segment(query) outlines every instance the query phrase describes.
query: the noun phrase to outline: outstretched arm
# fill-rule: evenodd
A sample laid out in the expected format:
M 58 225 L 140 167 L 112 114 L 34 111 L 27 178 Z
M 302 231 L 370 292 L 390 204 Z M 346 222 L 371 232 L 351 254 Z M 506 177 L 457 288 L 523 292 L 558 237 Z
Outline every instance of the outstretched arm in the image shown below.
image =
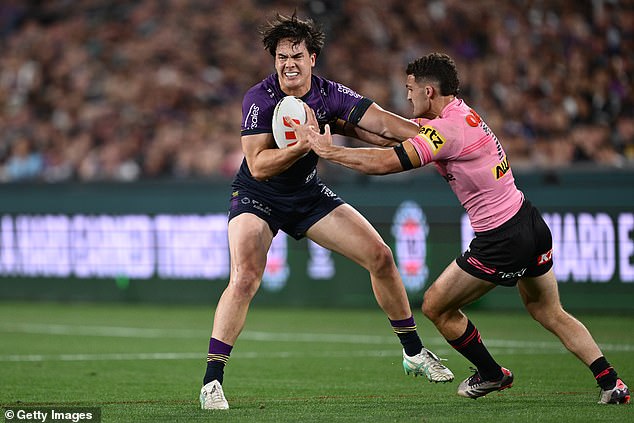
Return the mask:
M 332 123 L 331 130 L 333 134 L 336 134 L 354 138 L 369 144 L 377 146 L 387 147 L 399 145 L 401 141 L 399 140 L 386 138 L 382 136 L 366 130 L 356 125 L 341 119 L 338 119 Z
M 363 129 L 372 133 L 377 134 L 387 139 L 391 139 L 399 141 L 403 141 L 416 136 L 418 132 L 419 128 L 417 124 L 398 115 L 384 109 L 374 102 L 367 110 L 357 125 Z
M 413 145 L 407 140 L 395 148 L 351 148 L 333 145 L 330 130 L 330 126 L 326 125 L 324 134 L 319 133 L 316 119 L 311 109 L 306 106 L 307 110 L 308 120 L 306 124 L 300 125 L 290 121 L 298 140 L 308 141 L 312 147 L 313 151 L 321 157 L 330 161 L 367 174 L 386 174 L 395 173 L 421 166 L 421 161 Z

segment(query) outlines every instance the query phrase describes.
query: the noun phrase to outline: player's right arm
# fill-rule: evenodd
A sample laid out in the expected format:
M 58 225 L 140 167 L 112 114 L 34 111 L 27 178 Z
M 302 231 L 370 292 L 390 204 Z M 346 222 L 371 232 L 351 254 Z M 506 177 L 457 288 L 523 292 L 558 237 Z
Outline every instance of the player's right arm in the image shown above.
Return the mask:
M 282 149 L 278 149 L 273 138 L 272 127 L 273 112 L 278 101 L 269 94 L 272 91 L 270 77 L 248 90 L 243 99 L 242 106 L 241 146 L 251 175 L 257 180 L 264 181 L 285 171 L 289 168 L 300 158 L 310 150 L 309 143 L 301 141 L 292 146 Z
M 299 140 L 295 145 L 282 149 L 278 149 L 275 145 L 272 133 L 258 133 L 260 134 L 244 135 L 241 137 L 242 149 L 251 174 L 256 180 L 263 181 L 279 174 L 286 170 L 311 149 L 310 143 L 305 140 Z

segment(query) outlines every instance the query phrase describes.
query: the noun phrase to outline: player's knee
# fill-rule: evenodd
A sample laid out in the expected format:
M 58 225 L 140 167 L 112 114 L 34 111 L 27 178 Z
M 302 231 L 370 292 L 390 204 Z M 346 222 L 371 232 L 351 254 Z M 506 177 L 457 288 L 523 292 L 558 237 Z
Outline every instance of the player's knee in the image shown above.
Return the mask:
M 375 245 L 369 258 L 367 266 L 370 272 L 377 275 L 385 275 L 395 271 L 395 266 L 394 259 L 390 247 L 382 242 Z
M 423 303 L 421 308 L 423 313 L 430 321 L 434 322 L 438 320 L 440 315 L 437 308 L 434 307 L 433 301 L 429 300 L 427 296 L 424 296 Z
M 435 323 L 441 321 L 442 317 L 442 311 L 435 300 L 434 294 L 428 290 L 425 294 L 423 299 L 422 310 L 423 314 L 430 320 Z
M 233 276 L 229 284 L 229 286 L 234 296 L 244 299 L 250 300 L 254 296 L 258 289 L 260 282 L 260 276 L 258 272 L 245 270 Z
M 561 306 L 553 307 L 542 307 L 536 306 L 530 308 L 528 310 L 532 317 L 544 327 L 550 331 L 556 330 L 557 325 L 562 323 L 566 321 L 569 317 L 568 313 L 565 312 Z

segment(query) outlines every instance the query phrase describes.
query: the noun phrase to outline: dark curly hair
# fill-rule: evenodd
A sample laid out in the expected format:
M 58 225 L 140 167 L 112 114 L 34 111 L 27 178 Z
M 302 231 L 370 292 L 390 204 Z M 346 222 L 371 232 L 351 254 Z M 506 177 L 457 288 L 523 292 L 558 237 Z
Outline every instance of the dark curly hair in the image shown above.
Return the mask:
M 298 44 L 304 41 L 309 53 L 319 55 L 324 44 L 325 38 L 325 34 L 320 25 L 316 24 L 312 19 L 308 18 L 304 20 L 298 18 L 294 12 L 292 16 L 285 16 L 278 13 L 273 21 L 270 21 L 259 29 L 265 49 L 275 58 L 277 45 L 283 39 L 290 39 L 294 45 Z
M 413 75 L 417 83 L 424 79 L 426 79 L 437 82 L 440 88 L 440 94 L 444 96 L 451 95 L 458 95 L 459 91 L 459 80 L 458 75 L 454 61 L 448 55 L 441 53 L 431 53 L 416 60 L 408 64 L 406 71 L 406 75 Z

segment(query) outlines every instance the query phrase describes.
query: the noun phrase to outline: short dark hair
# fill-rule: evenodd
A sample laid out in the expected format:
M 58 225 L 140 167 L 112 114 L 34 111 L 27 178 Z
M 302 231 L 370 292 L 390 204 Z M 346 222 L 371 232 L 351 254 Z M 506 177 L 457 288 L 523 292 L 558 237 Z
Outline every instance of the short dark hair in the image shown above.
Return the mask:
M 285 16 L 278 13 L 274 20 L 267 22 L 260 30 L 264 47 L 273 57 L 275 57 L 277 45 L 282 39 L 290 39 L 294 45 L 304 41 L 309 53 L 319 55 L 324 44 L 325 38 L 325 34 L 319 25 L 309 18 L 303 20 L 297 17 L 295 12 L 292 16 Z
M 459 80 L 457 70 L 454 62 L 449 55 L 441 53 L 431 53 L 416 60 L 408 64 L 406 71 L 406 75 L 413 75 L 416 81 L 418 82 L 424 79 L 428 79 L 438 83 L 440 90 L 440 94 L 444 96 L 451 95 L 458 95 L 459 91 Z

